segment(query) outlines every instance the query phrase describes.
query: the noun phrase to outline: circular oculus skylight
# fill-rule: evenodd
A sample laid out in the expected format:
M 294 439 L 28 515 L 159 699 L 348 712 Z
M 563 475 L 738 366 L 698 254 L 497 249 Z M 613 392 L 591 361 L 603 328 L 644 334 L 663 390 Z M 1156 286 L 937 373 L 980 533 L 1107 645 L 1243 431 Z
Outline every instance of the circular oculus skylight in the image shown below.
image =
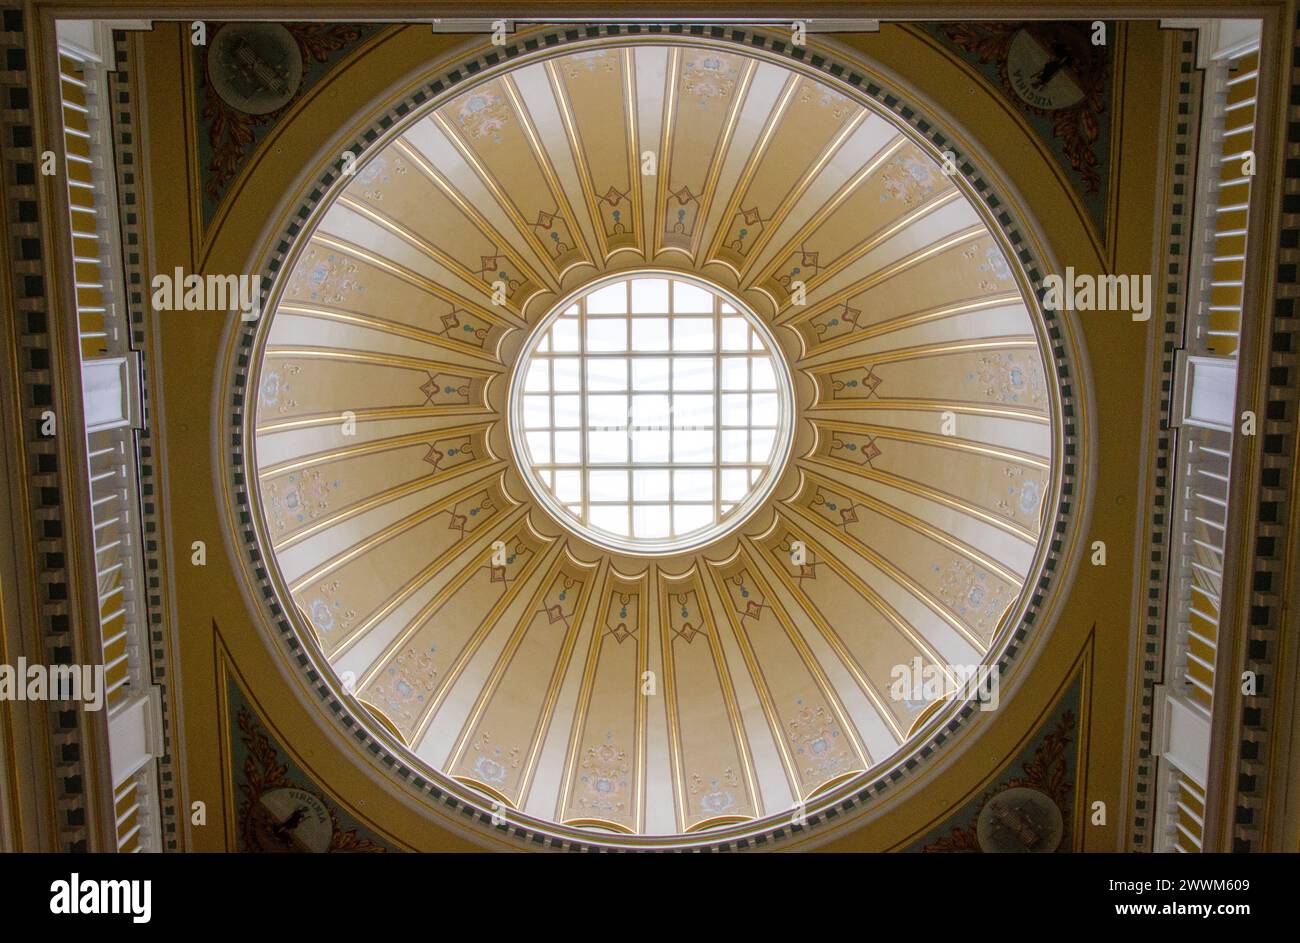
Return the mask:
M 510 433 L 521 472 L 536 496 L 566 528 L 597 544 L 617 551 L 663 554 L 689 550 L 715 540 L 742 523 L 766 498 L 783 470 L 792 440 L 793 393 L 788 369 L 769 331 L 737 298 L 702 280 L 661 272 L 640 272 L 599 280 L 566 299 L 534 329 L 515 367 L 510 394 Z

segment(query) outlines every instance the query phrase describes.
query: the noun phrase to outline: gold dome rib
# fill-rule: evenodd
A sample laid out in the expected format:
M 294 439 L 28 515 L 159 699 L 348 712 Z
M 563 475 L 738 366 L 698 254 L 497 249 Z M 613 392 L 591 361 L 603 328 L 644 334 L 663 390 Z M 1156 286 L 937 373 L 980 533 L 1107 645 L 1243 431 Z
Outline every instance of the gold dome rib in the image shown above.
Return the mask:
M 447 531 L 457 531 L 460 536 L 408 579 L 346 635 L 339 638 L 328 648 L 332 657 L 342 654 L 420 590 L 459 554 L 468 535 L 471 540 L 477 542 L 480 529 L 490 533 L 490 529 L 506 519 L 509 509 L 499 488 L 475 486 L 462 492 L 455 501 L 442 502 L 438 513 L 427 519 L 432 521 L 446 514 L 449 520 Z M 475 529 L 466 531 L 464 523 L 457 527 L 458 520 L 464 522 L 468 510 L 487 511 L 479 516 Z M 423 553 L 432 550 L 430 546 L 422 543 L 419 548 Z
M 520 620 L 509 635 L 488 676 L 479 689 L 477 697 L 443 766 L 455 775 L 469 776 L 466 754 L 473 739 L 487 737 L 521 752 L 514 784 L 496 786 L 517 808 L 525 806 L 544 738 L 550 726 L 560 688 L 594 585 L 606 563 L 586 564 L 574 559 L 563 546 L 556 549 L 525 610 L 527 618 Z M 498 709 L 497 697 L 507 675 L 513 673 L 509 701 L 503 709 Z M 528 672 L 540 668 L 547 682 L 540 692 Z M 534 712 L 527 703 L 532 696 L 540 696 Z M 517 658 L 526 644 L 530 647 L 528 658 Z M 471 770 L 482 764 L 482 751 L 478 763 L 470 766 Z M 576 592 L 577 599 L 569 599 L 567 594 Z
M 880 167 L 906 143 L 906 137 L 895 134 L 860 169 L 850 176 L 828 200 L 815 210 L 793 235 L 780 245 L 771 259 L 749 282 L 752 286 L 764 283 L 790 254 L 794 253 L 832 216 L 852 197 L 858 194 L 861 185 L 876 174 Z M 868 235 L 866 242 L 878 241 L 879 233 Z M 825 269 L 819 269 L 814 278 L 822 277 Z M 814 287 L 812 278 L 806 280 L 810 289 Z
M 764 811 L 754 763 L 727 662 L 721 646 L 712 606 L 705 598 L 698 559 L 686 573 L 671 576 L 658 569 L 660 612 L 667 615 L 660 620 L 660 635 L 663 652 L 665 706 L 668 713 L 669 756 L 673 769 L 678 831 L 684 833 L 715 817 L 722 801 L 737 814 L 758 819 Z M 687 673 L 693 679 L 715 681 L 725 725 L 710 716 L 704 692 L 714 693 L 712 686 L 684 690 L 678 678 Z M 715 748 L 705 759 L 697 756 L 705 730 L 726 730 L 728 741 L 725 749 Z M 738 799 L 728 788 L 745 791 Z
M 829 778 L 870 768 L 871 761 L 856 726 L 852 723 L 822 670 L 790 623 L 788 617 L 741 549 L 739 557 L 723 566 L 708 564 L 709 574 L 761 705 L 796 803 L 802 801 Z M 791 704 L 778 701 L 763 665 L 765 661 L 771 666 L 781 665 L 785 684 L 789 685 L 790 658 L 774 658 L 771 647 L 783 636 L 812 683 Z M 824 762 L 834 764 L 830 773 L 800 764 L 800 738 L 818 733 L 833 740 L 843 735 L 851 752 L 834 753 Z M 769 611 L 782 631 L 781 636 L 768 632 L 752 633 L 745 619 L 753 619 L 757 627 Z M 742 606 L 733 593 L 744 593 L 751 581 L 761 603 L 747 596 Z M 819 727 L 811 734 L 803 733 L 809 724 Z M 757 647 L 761 644 L 768 648 L 766 659 Z M 834 717 L 832 722 L 824 717 L 828 709 Z M 827 739 L 827 749 L 835 748 Z
M 496 323 L 504 316 L 516 327 L 526 326 L 522 318 L 502 306 L 498 307 L 499 316 L 492 314 L 472 300 L 447 289 L 437 282 L 389 259 L 384 258 L 346 239 L 326 233 L 318 233 L 312 238 L 314 242 L 361 260 L 402 280 L 451 305 L 453 310 L 464 309 L 485 320 Z
M 976 505 L 921 483 L 866 466 L 821 456 L 809 456 L 799 460 L 800 469 L 815 476 L 818 466 L 830 469 L 849 470 L 865 479 L 889 486 L 953 509 L 1006 532 L 1031 545 L 1037 542 L 1038 534 L 1018 525 L 1014 521 L 997 515 Z
M 845 642 L 824 615 L 801 588 L 802 580 L 791 577 L 784 566 L 778 565 L 775 556 L 777 550 L 766 551 L 751 537 L 745 537 L 748 544 L 755 552 L 756 558 L 762 560 L 770 572 L 775 572 L 784 586 L 802 605 L 802 612 L 810 617 L 817 629 L 853 677 L 859 688 L 900 745 L 906 740 L 906 734 L 885 701 L 877 683 L 873 681 L 859 659 L 852 654 Z M 800 566 L 800 577 L 807 571 L 802 568 L 807 566 L 815 574 L 817 566 L 832 566 L 841 579 L 848 581 L 848 575 L 839 567 L 835 567 L 822 549 L 803 532 L 791 527 L 790 531 L 796 534 L 808 550 L 811 562 Z M 878 600 L 863 590 L 862 598 L 875 609 Z M 931 661 L 938 662 L 931 654 Z M 926 650 L 918 646 L 920 652 Z
M 558 283 L 569 270 L 581 264 L 593 264 L 590 253 L 562 194 L 558 191 L 554 173 L 545 154 L 540 148 L 536 135 L 507 79 L 496 80 L 507 110 L 501 114 L 503 121 L 507 115 L 519 126 L 522 146 L 532 156 L 533 166 L 553 202 L 541 205 L 536 221 L 530 222 L 521 207 L 514 201 L 503 183 L 509 173 L 502 167 L 501 176 L 494 172 L 489 157 L 482 148 L 475 148 L 446 113 L 467 97 L 458 98 L 431 115 L 438 127 L 474 171 L 515 225 L 517 231 L 547 267 L 553 280 Z M 557 251 L 554 256 L 535 232 L 539 226 L 559 235 L 552 227 L 556 220 L 563 220 L 573 245 L 556 239 Z M 512 148 L 516 153 L 521 145 L 517 141 Z
M 433 440 L 461 435 L 486 434 L 492 423 L 484 422 L 391 436 L 309 454 L 301 458 L 260 468 L 258 477 L 262 480 L 290 472 L 302 470 L 319 464 L 399 449 L 410 445 L 427 443 Z M 499 461 L 498 457 L 492 453 L 484 438 L 483 443 L 484 454 L 480 458 L 490 461 Z
M 476 286 L 486 295 L 492 295 L 491 283 L 486 281 L 487 275 L 471 270 L 452 256 L 426 240 L 397 220 L 379 210 L 344 194 L 336 204 L 363 216 L 420 252 L 429 259 L 442 266 L 465 282 Z M 489 313 L 487 308 L 480 308 L 480 316 L 495 324 L 504 324 L 497 316 Z M 522 310 L 517 310 L 513 313 L 522 321 Z M 451 299 L 454 303 L 462 296 L 456 295 Z
M 440 670 L 422 679 L 426 685 L 425 699 L 411 715 L 404 733 L 408 741 L 418 747 L 434 716 L 480 644 L 514 600 L 520 586 L 527 583 L 543 557 L 559 549 L 553 544 L 549 548 L 533 538 L 520 517 L 509 533 L 501 538 L 506 547 L 527 555 L 524 564 L 513 573 L 506 568 L 497 568 L 491 562 L 493 549 L 489 547 L 475 555 L 450 583 L 436 594 L 399 632 L 362 676 L 357 686 L 360 692 L 372 691 L 371 697 L 398 694 L 397 685 L 408 680 L 396 673 L 385 677 L 384 668 L 393 667 L 405 649 L 416 654 L 411 663 L 417 668 L 420 664 L 420 651 L 412 644 L 422 632 L 434 638 L 449 634 L 434 629 L 454 629 L 460 636 L 450 640 L 455 654 L 440 663 Z M 481 582 L 486 574 L 487 587 L 500 583 L 501 589 L 486 612 L 468 605 L 475 597 L 467 588 L 476 579 Z M 450 617 L 464 614 L 464 621 Z M 468 619 L 472 611 L 477 617 Z
M 818 488 L 829 488 L 846 494 L 852 501 L 888 518 L 952 550 L 1010 583 L 1015 583 L 1023 580 L 1023 576 L 959 539 L 939 529 L 933 525 L 883 500 L 819 474 L 813 469 L 805 469 L 805 484 Z M 802 505 L 793 500 L 782 506 L 802 511 Z M 812 493 L 805 490 L 800 493 Z
M 605 571 L 594 613 L 592 629 L 565 754 L 564 771 L 555 808 L 556 822 L 606 822 L 613 827 L 640 834 L 645 828 L 645 794 L 648 697 L 645 690 L 650 630 L 648 589 L 650 572 L 626 578 L 609 565 Z M 604 682 L 602 689 L 615 688 L 605 696 L 612 699 L 616 691 L 632 699 L 630 712 L 625 704 L 593 714 L 592 705 L 598 683 L 609 675 L 602 669 L 607 661 L 626 672 L 630 660 L 632 673 L 620 683 Z M 585 795 L 578 786 L 580 765 L 587 769 Z M 625 771 L 629 787 L 623 788 L 617 773 Z M 607 727 L 605 735 L 601 737 L 595 727 Z M 630 720 L 631 737 L 625 728 Z M 618 816 L 630 821 L 613 821 Z
M 766 125 L 750 151 L 743 169 L 715 229 L 704 257 L 704 263 L 717 262 L 727 266 L 738 278 L 740 273 L 736 265 L 720 257 L 720 252 L 737 217 L 742 215 L 745 192 L 761 164 L 803 80 L 794 74 L 787 79 L 767 119 Z
M 789 306 L 788 291 L 777 298 L 772 291 L 771 277 L 791 255 L 800 255 L 803 248 L 851 198 L 858 196 L 865 182 L 873 179 L 881 166 L 899 151 L 905 142 L 905 138 L 897 137 L 887 144 L 871 162 L 845 184 L 835 197 L 821 208 L 774 254 L 772 258 L 751 281 L 753 285 L 771 293 L 779 311 Z M 803 279 L 806 291 L 810 294 L 844 270 L 856 263 L 899 233 L 960 197 L 960 193 L 954 186 L 948 185 L 917 206 L 886 222 L 824 266 L 818 263 L 813 274 Z
M 801 323 L 842 305 L 855 296 L 881 284 L 949 250 L 988 236 L 988 229 L 981 224 L 975 224 L 907 255 L 899 260 L 869 274 L 815 304 L 806 305 L 778 318 L 776 322 L 783 325 Z
M 593 75 L 592 70 L 575 70 L 565 77 L 551 60 L 544 64 L 557 108 L 564 126 L 571 156 L 574 161 L 590 223 L 600 244 L 602 265 L 619 252 L 633 252 L 647 259 L 640 164 L 639 123 L 637 108 L 635 63 L 631 49 L 610 50 L 607 56 L 619 62 L 619 78 L 617 95 L 622 112 L 622 126 L 625 130 L 623 165 L 626 171 L 626 191 L 620 191 L 612 180 L 605 194 L 598 193 L 582 131 L 582 124 L 569 89 L 572 82 L 585 71 Z M 609 202 L 616 207 L 625 199 L 629 202 L 631 232 L 609 233 L 598 202 Z M 604 102 L 605 108 L 598 118 L 603 123 L 608 120 L 608 102 Z M 608 84 L 594 78 L 591 82 L 599 87 Z M 610 194 L 617 196 L 617 200 L 607 199 Z
M 290 592 L 297 593 L 311 583 L 328 576 L 341 567 L 363 555 L 375 547 L 433 518 L 445 513 L 459 501 L 483 489 L 476 483 L 439 501 L 422 507 L 372 533 L 361 535 L 346 549 L 330 557 L 306 572 L 290 584 Z
M 1035 337 L 1024 335 L 982 338 L 973 340 L 950 339 L 928 344 L 888 349 L 828 363 L 817 368 L 820 373 L 830 366 L 840 371 L 857 366 L 877 365 L 961 353 L 1021 349 L 1037 351 L 1038 345 Z
M 1047 414 L 1020 408 L 993 406 L 983 403 L 942 400 L 925 400 L 883 397 L 874 399 L 854 399 L 829 402 L 820 402 L 810 407 L 807 412 L 818 418 L 834 418 L 834 413 L 843 410 L 888 410 L 934 412 L 952 412 L 958 414 L 1004 418 L 1041 425 L 1051 424 Z
M 268 357 L 279 357 L 303 360 L 333 360 L 361 364 L 394 367 L 427 372 L 448 367 L 445 363 L 418 357 L 411 357 L 375 351 L 361 350 L 345 350 L 333 348 L 313 347 L 268 346 L 265 352 Z M 487 377 L 495 375 L 495 371 L 474 370 L 477 375 Z M 463 371 L 471 368 L 456 367 Z
M 921 310 L 904 314 L 868 325 L 856 325 L 853 331 L 831 338 L 810 343 L 811 338 L 801 331 L 801 339 L 805 344 L 805 363 L 846 346 L 850 346 L 864 340 L 916 327 L 920 325 L 982 311 L 1013 305 L 1024 306 L 1023 298 L 1016 292 L 1005 292 L 946 303 Z M 790 328 L 798 330 L 811 322 L 790 322 Z
M 698 264 L 704 232 L 715 199 L 718 179 L 735 133 L 741 110 L 748 98 L 758 63 L 751 59 L 723 56 L 722 62 L 735 61 L 738 75 L 729 92 L 725 93 L 726 105 L 716 117 L 716 126 L 708 151 L 707 166 L 693 174 L 677 167 L 679 151 L 675 146 L 682 104 L 679 100 L 683 86 L 681 73 L 703 53 L 673 46 L 668 52 L 659 147 L 659 172 L 656 176 L 654 228 L 654 258 L 665 252 L 679 253 Z M 669 196 L 677 197 L 679 211 L 687 212 L 685 225 L 689 225 L 689 232 L 677 233 L 671 220 Z M 708 125 L 701 119 L 692 122 L 692 138 L 698 140 L 706 138 Z M 711 100 L 706 111 L 710 123 L 715 120 Z M 700 180 L 701 188 L 697 193 L 691 186 L 692 179 Z M 685 208 L 692 203 L 696 206 L 692 216 Z
M 404 138 L 399 138 L 395 143 L 396 147 L 465 215 L 493 247 L 500 250 L 528 279 L 538 285 L 538 291 L 547 290 L 559 292 L 558 282 L 550 281 L 543 282 L 542 277 L 510 243 L 464 195 L 452 185 L 450 181 L 435 168 L 424 154 L 411 142 Z M 518 307 L 521 312 L 526 310 L 533 296 L 523 298 Z
M 575 242 L 574 248 L 580 250 L 582 257 L 572 265 L 586 263 L 594 268 L 600 268 L 587 242 L 585 233 L 579 225 L 565 190 L 559 179 L 551 157 L 542 144 L 539 131 L 531 113 L 524 102 L 513 78 L 505 74 L 500 80 L 501 86 L 510 99 L 535 158 L 545 178 L 558 209 L 568 223 Z M 571 265 L 560 271 L 561 278 L 568 271 Z
M 344 411 L 332 411 L 302 415 L 294 418 L 259 424 L 254 431 L 257 435 L 264 436 L 282 432 L 325 426 L 342 426 L 349 418 L 359 424 L 393 419 L 414 418 L 466 417 L 490 415 L 489 410 L 483 405 L 472 403 L 464 406 L 450 405 L 399 407 L 376 407 L 345 410 L 352 415 L 344 415 Z
M 985 445 L 973 440 L 889 426 L 885 426 L 858 421 L 852 422 L 830 419 L 824 420 L 819 418 L 815 420 L 820 427 L 832 431 L 840 430 L 883 439 L 892 439 L 928 445 L 943 449 L 980 455 L 1018 464 L 1027 467 L 1045 470 L 1049 467 L 1049 459 L 1023 452 Z
M 883 616 L 904 637 L 922 654 L 933 663 L 951 680 L 954 676 L 941 653 L 877 591 L 810 536 L 809 528 L 817 528 L 824 533 L 829 533 L 851 547 L 857 543 L 846 534 L 819 527 L 822 523 L 812 516 L 803 514 L 798 508 L 780 507 L 778 512 L 783 524 L 798 531 L 806 546 L 814 551 L 815 559 L 835 571 L 836 575 Z M 967 632 L 962 636 L 981 654 L 987 650 L 987 645 Z M 933 607 L 939 604 L 933 600 L 929 602 L 907 586 L 903 586 L 914 598 Z M 798 587 L 794 592 L 806 596 L 805 591 Z
M 786 222 L 795 206 L 851 137 L 870 116 L 865 110 L 858 110 L 833 137 L 789 189 L 770 216 L 764 218 L 762 229 L 748 247 L 738 273 L 738 278 L 744 282 L 750 269 L 762 254 L 769 242 Z
M 805 280 L 806 290 L 810 294 L 842 272 L 860 261 L 873 251 L 887 244 L 891 239 L 960 198 L 960 193 L 954 188 L 948 188 L 870 235 L 852 249 L 817 271 L 815 275 Z M 765 280 L 765 275 L 756 280 L 761 284 Z M 778 306 L 782 308 L 790 306 L 788 302 Z
M 311 524 L 275 543 L 275 549 L 279 551 L 292 547 L 316 534 L 401 498 L 433 487 L 452 477 L 459 477 L 473 471 L 480 471 L 482 475 L 474 480 L 476 484 L 497 477 L 503 469 L 502 463 L 485 461 L 458 467 L 443 474 L 436 473 L 400 484 L 376 493 L 371 497 L 318 518 Z
M 462 344 L 451 342 L 443 335 L 397 322 L 341 309 L 320 305 L 310 306 L 283 302 L 278 310 L 283 313 L 330 321 L 355 327 L 373 330 L 396 337 L 414 340 L 474 357 L 479 357 L 498 365 L 502 365 L 498 356 L 494 353 L 469 350 Z

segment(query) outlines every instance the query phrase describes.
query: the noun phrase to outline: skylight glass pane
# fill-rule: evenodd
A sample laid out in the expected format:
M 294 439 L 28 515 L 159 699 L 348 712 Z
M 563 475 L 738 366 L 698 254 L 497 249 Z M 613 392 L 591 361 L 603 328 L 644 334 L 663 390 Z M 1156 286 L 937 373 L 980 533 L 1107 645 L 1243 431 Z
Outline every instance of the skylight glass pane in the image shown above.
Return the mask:
M 556 428 L 577 428 L 580 424 L 580 398 L 575 395 L 560 395 L 553 398 L 554 424 Z
M 673 521 L 674 529 L 677 534 L 687 534 L 708 526 L 713 523 L 713 510 L 711 505 L 673 505 Z
M 593 469 L 589 474 L 590 500 L 596 502 L 618 501 L 623 502 L 628 501 L 628 473 L 623 470 L 603 470 Z
M 581 461 L 581 444 L 580 433 L 575 432 L 555 432 L 554 437 L 554 454 L 553 461 L 557 464 L 575 464 Z
M 632 281 L 632 298 L 633 314 L 668 314 L 668 279 L 659 279 L 639 278 Z
M 732 351 L 746 351 L 749 341 L 749 328 L 744 319 L 739 317 L 722 318 L 722 349 Z
M 637 394 L 632 397 L 631 417 L 633 425 L 640 427 L 665 428 L 669 426 L 670 420 L 670 400 L 668 396 L 663 394 Z
M 712 462 L 714 450 L 714 433 L 710 431 L 699 431 L 677 430 L 673 436 L 673 462 Z
M 638 391 L 645 390 L 668 390 L 670 380 L 670 361 L 665 358 L 636 359 L 632 362 L 633 370 L 633 389 Z
M 708 390 L 712 389 L 714 373 L 712 360 L 707 358 L 681 358 L 672 360 L 673 380 L 673 389 L 691 391 Z
M 529 453 L 533 461 L 540 464 L 548 464 L 551 460 L 551 437 L 549 432 L 529 432 L 526 437 Z
M 552 344 L 555 351 L 560 352 L 578 351 L 580 346 L 579 327 L 578 321 L 563 318 L 556 321 L 550 332 Z
M 587 382 L 588 390 L 592 392 L 607 391 L 613 392 L 627 390 L 627 360 L 620 358 L 601 358 L 587 360 Z
M 677 394 L 673 396 L 672 425 L 678 428 L 711 428 L 713 424 L 714 399 L 713 395 L 693 394 Z
M 756 390 L 776 390 L 775 374 L 773 370 L 771 360 L 764 357 L 757 357 L 752 359 L 752 372 L 751 387 Z
M 721 459 L 724 463 L 743 463 L 748 461 L 748 451 L 749 435 L 747 431 L 741 430 L 722 430 L 721 435 L 721 448 L 722 452 Z
M 736 469 L 723 469 L 720 473 L 721 496 L 724 500 L 733 501 L 742 500 L 749 491 L 749 482 L 746 470 L 742 468 Z
M 627 333 L 629 324 L 624 318 L 602 318 L 589 320 L 586 325 L 588 350 L 594 352 L 622 352 L 628 349 Z
M 632 436 L 632 460 L 637 463 L 663 463 L 670 460 L 670 434 L 666 431 L 658 431 L 636 430 Z
M 712 318 L 674 318 L 672 333 L 672 346 L 675 351 L 712 351 L 714 344 Z
M 523 421 L 525 429 L 549 428 L 551 424 L 550 419 L 550 397 L 529 395 L 523 398 Z
M 633 483 L 633 499 L 639 502 L 655 502 L 668 501 L 670 494 L 670 474 L 668 470 L 654 469 L 634 469 L 632 473 Z
M 549 365 L 547 361 L 539 360 L 529 364 L 525 380 L 525 390 L 529 392 L 545 392 L 550 389 L 549 372 Z
M 582 499 L 581 472 L 575 468 L 571 470 L 558 470 L 554 473 L 555 477 L 555 494 L 562 501 L 569 502 L 578 501 Z
M 629 512 L 626 506 L 593 506 L 590 510 L 590 520 L 593 526 L 617 535 L 625 536 L 629 535 Z
M 621 431 L 589 431 L 588 436 L 588 461 L 593 465 L 613 463 L 626 463 L 628 459 L 628 436 L 626 432 Z
M 722 372 L 721 385 L 722 390 L 747 390 L 749 382 L 749 375 L 748 358 L 722 358 L 721 363 Z
M 748 396 L 744 394 L 722 394 L 721 399 L 721 421 L 724 426 L 745 426 L 748 421 Z
M 692 470 L 674 470 L 673 475 L 673 495 L 675 500 L 682 501 L 694 501 L 713 502 L 713 470 Z
M 666 351 L 669 346 L 669 322 L 667 318 L 633 318 L 632 323 L 632 349 L 637 352 L 656 351 Z
M 593 395 L 588 398 L 588 410 L 587 423 L 590 428 L 609 430 L 621 430 L 626 428 L 628 421 L 628 398 L 624 393 L 615 395 Z
M 664 538 L 670 536 L 671 526 L 671 507 L 665 504 L 657 505 L 638 505 L 633 507 L 633 531 L 635 536 L 649 539 Z
M 595 314 L 627 314 L 627 287 L 625 282 L 617 282 L 602 288 L 598 289 L 587 296 L 586 308 L 588 313 Z
M 754 427 L 776 427 L 779 417 L 779 408 L 776 393 L 753 393 L 751 422 Z
M 711 313 L 713 309 L 714 294 L 686 281 L 674 280 L 673 285 L 673 309 L 676 314 L 699 313 Z
M 552 360 L 554 389 L 558 391 L 578 391 L 580 386 L 580 361 L 576 359 L 562 358 Z

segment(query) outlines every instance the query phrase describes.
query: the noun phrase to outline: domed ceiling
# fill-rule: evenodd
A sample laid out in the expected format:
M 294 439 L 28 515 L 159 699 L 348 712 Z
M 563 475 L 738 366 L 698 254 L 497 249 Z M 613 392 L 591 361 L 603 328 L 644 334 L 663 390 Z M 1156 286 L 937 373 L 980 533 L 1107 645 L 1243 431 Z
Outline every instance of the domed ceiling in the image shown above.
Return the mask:
M 677 836 L 785 816 L 835 787 L 905 758 L 922 728 L 943 722 L 922 691 L 898 696 L 898 667 L 946 672 L 996 660 L 1016 624 L 1045 530 L 1044 497 L 1055 489 L 1057 394 L 1043 367 L 1044 328 L 1022 294 L 1023 281 L 969 195 L 901 121 L 770 57 L 687 40 L 589 45 L 501 69 L 405 120 L 364 157 L 299 236 L 258 339 L 255 433 L 249 461 L 260 505 L 259 536 L 296 608 L 295 626 L 372 718 L 405 746 L 406 762 L 501 813 L 592 835 Z M 514 367 L 533 328 L 582 287 L 619 271 L 684 273 L 747 305 L 775 340 L 793 383 L 793 446 L 771 494 L 740 526 L 689 552 L 637 556 L 603 549 L 557 521 L 521 477 L 507 413 Z

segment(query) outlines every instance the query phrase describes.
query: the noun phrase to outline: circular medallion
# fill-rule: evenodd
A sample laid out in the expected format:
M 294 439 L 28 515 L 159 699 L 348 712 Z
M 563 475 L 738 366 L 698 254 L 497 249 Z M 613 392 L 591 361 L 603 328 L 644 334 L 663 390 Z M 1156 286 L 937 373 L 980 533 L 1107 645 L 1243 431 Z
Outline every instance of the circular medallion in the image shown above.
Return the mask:
M 259 796 L 250 809 L 246 835 L 250 851 L 269 852 L 306 852 L 321 853 L 328 849 L 334 832 L 331 817 L 321 800 L 312 794 L 297 788 L 288 787 L 271 790 Z
M 1016 33 L 1011 42 L 1006 65 L 1008 80 L 1018 96 L 1032 107 L 1047 111 L 1063 109 L 1075 105 L 1083 99 L 1085 92 L 1078 78 L 1078 70 L 1094 58 L 1085 41 L 1082 49 L 1077 48 L 1081 41 L 1077 35 L 1062 31 L 1045 32 L 1026 28 Z
M 297 92 L 303 76 L 302 55 L 296 40 L 286 28 L 276 23 L 228 24 L 219 29 L 213 38 L 207 61 L 209 79 L 220 97 L 233 108 L 251 115 L 269 114 L 285 106 Z
M 979 844 L 985 852 L 1002 853 L 1053 853 L 1060 844 L 1064 831 L 1063 817 L 1057 805 L 1044 793 L 1036 789 L 1025 787 L 1013 787 L 999 792 L 986 802 L 977 819 L 976 832 Z

